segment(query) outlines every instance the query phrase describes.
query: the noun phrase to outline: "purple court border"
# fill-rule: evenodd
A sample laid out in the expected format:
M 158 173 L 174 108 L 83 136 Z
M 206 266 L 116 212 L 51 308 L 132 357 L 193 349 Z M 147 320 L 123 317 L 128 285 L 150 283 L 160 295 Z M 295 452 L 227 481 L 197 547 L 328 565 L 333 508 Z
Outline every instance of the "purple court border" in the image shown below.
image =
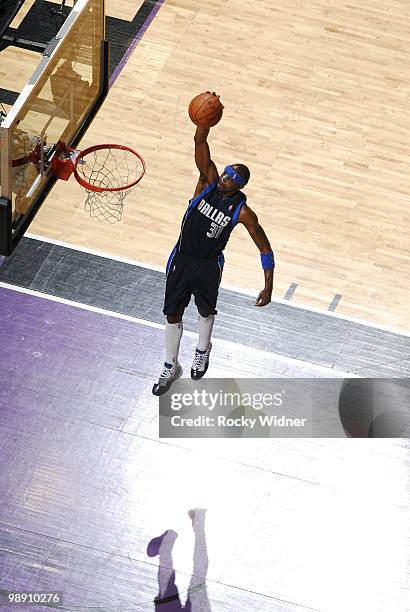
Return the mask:
M 145 20 L 134 39 L 132 41 L 126 52 L 111 75 L 109 82 L 109 87 L 111 88 L 115 82 L 122 70 L 126 64 L 130 56 L 133 52 L 145 33 L 155 17 L 164 1 L 165 0 L 157 0 L 151 11 Z

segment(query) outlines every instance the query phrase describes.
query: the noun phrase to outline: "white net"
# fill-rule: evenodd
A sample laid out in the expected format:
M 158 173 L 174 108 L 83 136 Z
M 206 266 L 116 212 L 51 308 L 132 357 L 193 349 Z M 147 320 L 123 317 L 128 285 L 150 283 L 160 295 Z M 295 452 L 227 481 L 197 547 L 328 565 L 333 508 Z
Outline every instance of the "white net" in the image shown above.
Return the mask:
M 142 160 L 136 153 L 129 149 L 114 145 L 107 145 L 102 148 L 83 153 L 78 160 L 76 167 L 77 179 L 87 191 L 85 206 L 86 211 L 93 217 L 113 223 L 121 220 L 125 199 L 133 188 L 144 174 L 144 165 Z

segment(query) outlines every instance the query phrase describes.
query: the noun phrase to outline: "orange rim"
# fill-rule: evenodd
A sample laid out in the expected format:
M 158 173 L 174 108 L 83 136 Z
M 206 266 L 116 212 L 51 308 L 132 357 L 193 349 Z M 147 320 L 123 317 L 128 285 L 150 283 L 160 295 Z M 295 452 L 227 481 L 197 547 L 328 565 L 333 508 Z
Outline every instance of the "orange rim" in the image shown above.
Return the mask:
M 76 158 L 74 169 L 74 176 L 79 184 L 86 189 L 95 192 L 110 192 L 121 191 L 129 189 L 136 185 L 141 180 L 145 173 L 145 162 L 141 155 L 134 150 L 124 145 L 114 144 L 102 144 L 98 145 L 95 145 L 83 150 Z M 129 152 L 139 159 L 142 165 L 142 171 L 136 180 L 126 186 L 106 188 L 93 185 L 79 175 L 77 168 L 78 163 L 86 156 L 95 151 L 101 150 L 104 149 L 115 149 Z

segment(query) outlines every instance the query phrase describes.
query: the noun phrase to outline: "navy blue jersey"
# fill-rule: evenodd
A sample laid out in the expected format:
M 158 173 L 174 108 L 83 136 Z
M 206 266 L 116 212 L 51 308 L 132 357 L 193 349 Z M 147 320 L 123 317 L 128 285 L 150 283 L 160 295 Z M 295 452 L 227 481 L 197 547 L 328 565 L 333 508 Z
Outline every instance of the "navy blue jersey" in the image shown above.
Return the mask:
M 180 237 L 176 246 L 176 251 L 191 257 L 202 259 L 211 259 L 219 257 L 227 244 L 231 233 L 237 221 L 241 207 L 246 203 L 246 196 L 239 191 L 229 198 L 222 198 L 217 188 L 218 181 L 216 181 L 204 189 L 200 194 L 191 200 L 182 222 Z

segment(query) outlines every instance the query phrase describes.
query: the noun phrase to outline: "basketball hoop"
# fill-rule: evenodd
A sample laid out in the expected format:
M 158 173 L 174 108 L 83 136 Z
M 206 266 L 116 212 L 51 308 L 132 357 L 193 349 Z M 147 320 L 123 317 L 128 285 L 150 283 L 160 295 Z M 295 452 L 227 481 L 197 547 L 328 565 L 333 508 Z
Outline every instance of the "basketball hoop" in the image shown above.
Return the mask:
M 73 172 L 77 181 L 86 191 L 85 210 L 93 217 L 113 223 L 121 220 L 125 198 L 141 179 L 145 173 L 145 163 L 141 155 L 127 146 L 115 144 L 103 144 L 90 147 L 82 151 L 69 149 L 62 143 L 58 143 L 55 154 L 52 160 L 52 171 L 56 177 L 66 181 Z

